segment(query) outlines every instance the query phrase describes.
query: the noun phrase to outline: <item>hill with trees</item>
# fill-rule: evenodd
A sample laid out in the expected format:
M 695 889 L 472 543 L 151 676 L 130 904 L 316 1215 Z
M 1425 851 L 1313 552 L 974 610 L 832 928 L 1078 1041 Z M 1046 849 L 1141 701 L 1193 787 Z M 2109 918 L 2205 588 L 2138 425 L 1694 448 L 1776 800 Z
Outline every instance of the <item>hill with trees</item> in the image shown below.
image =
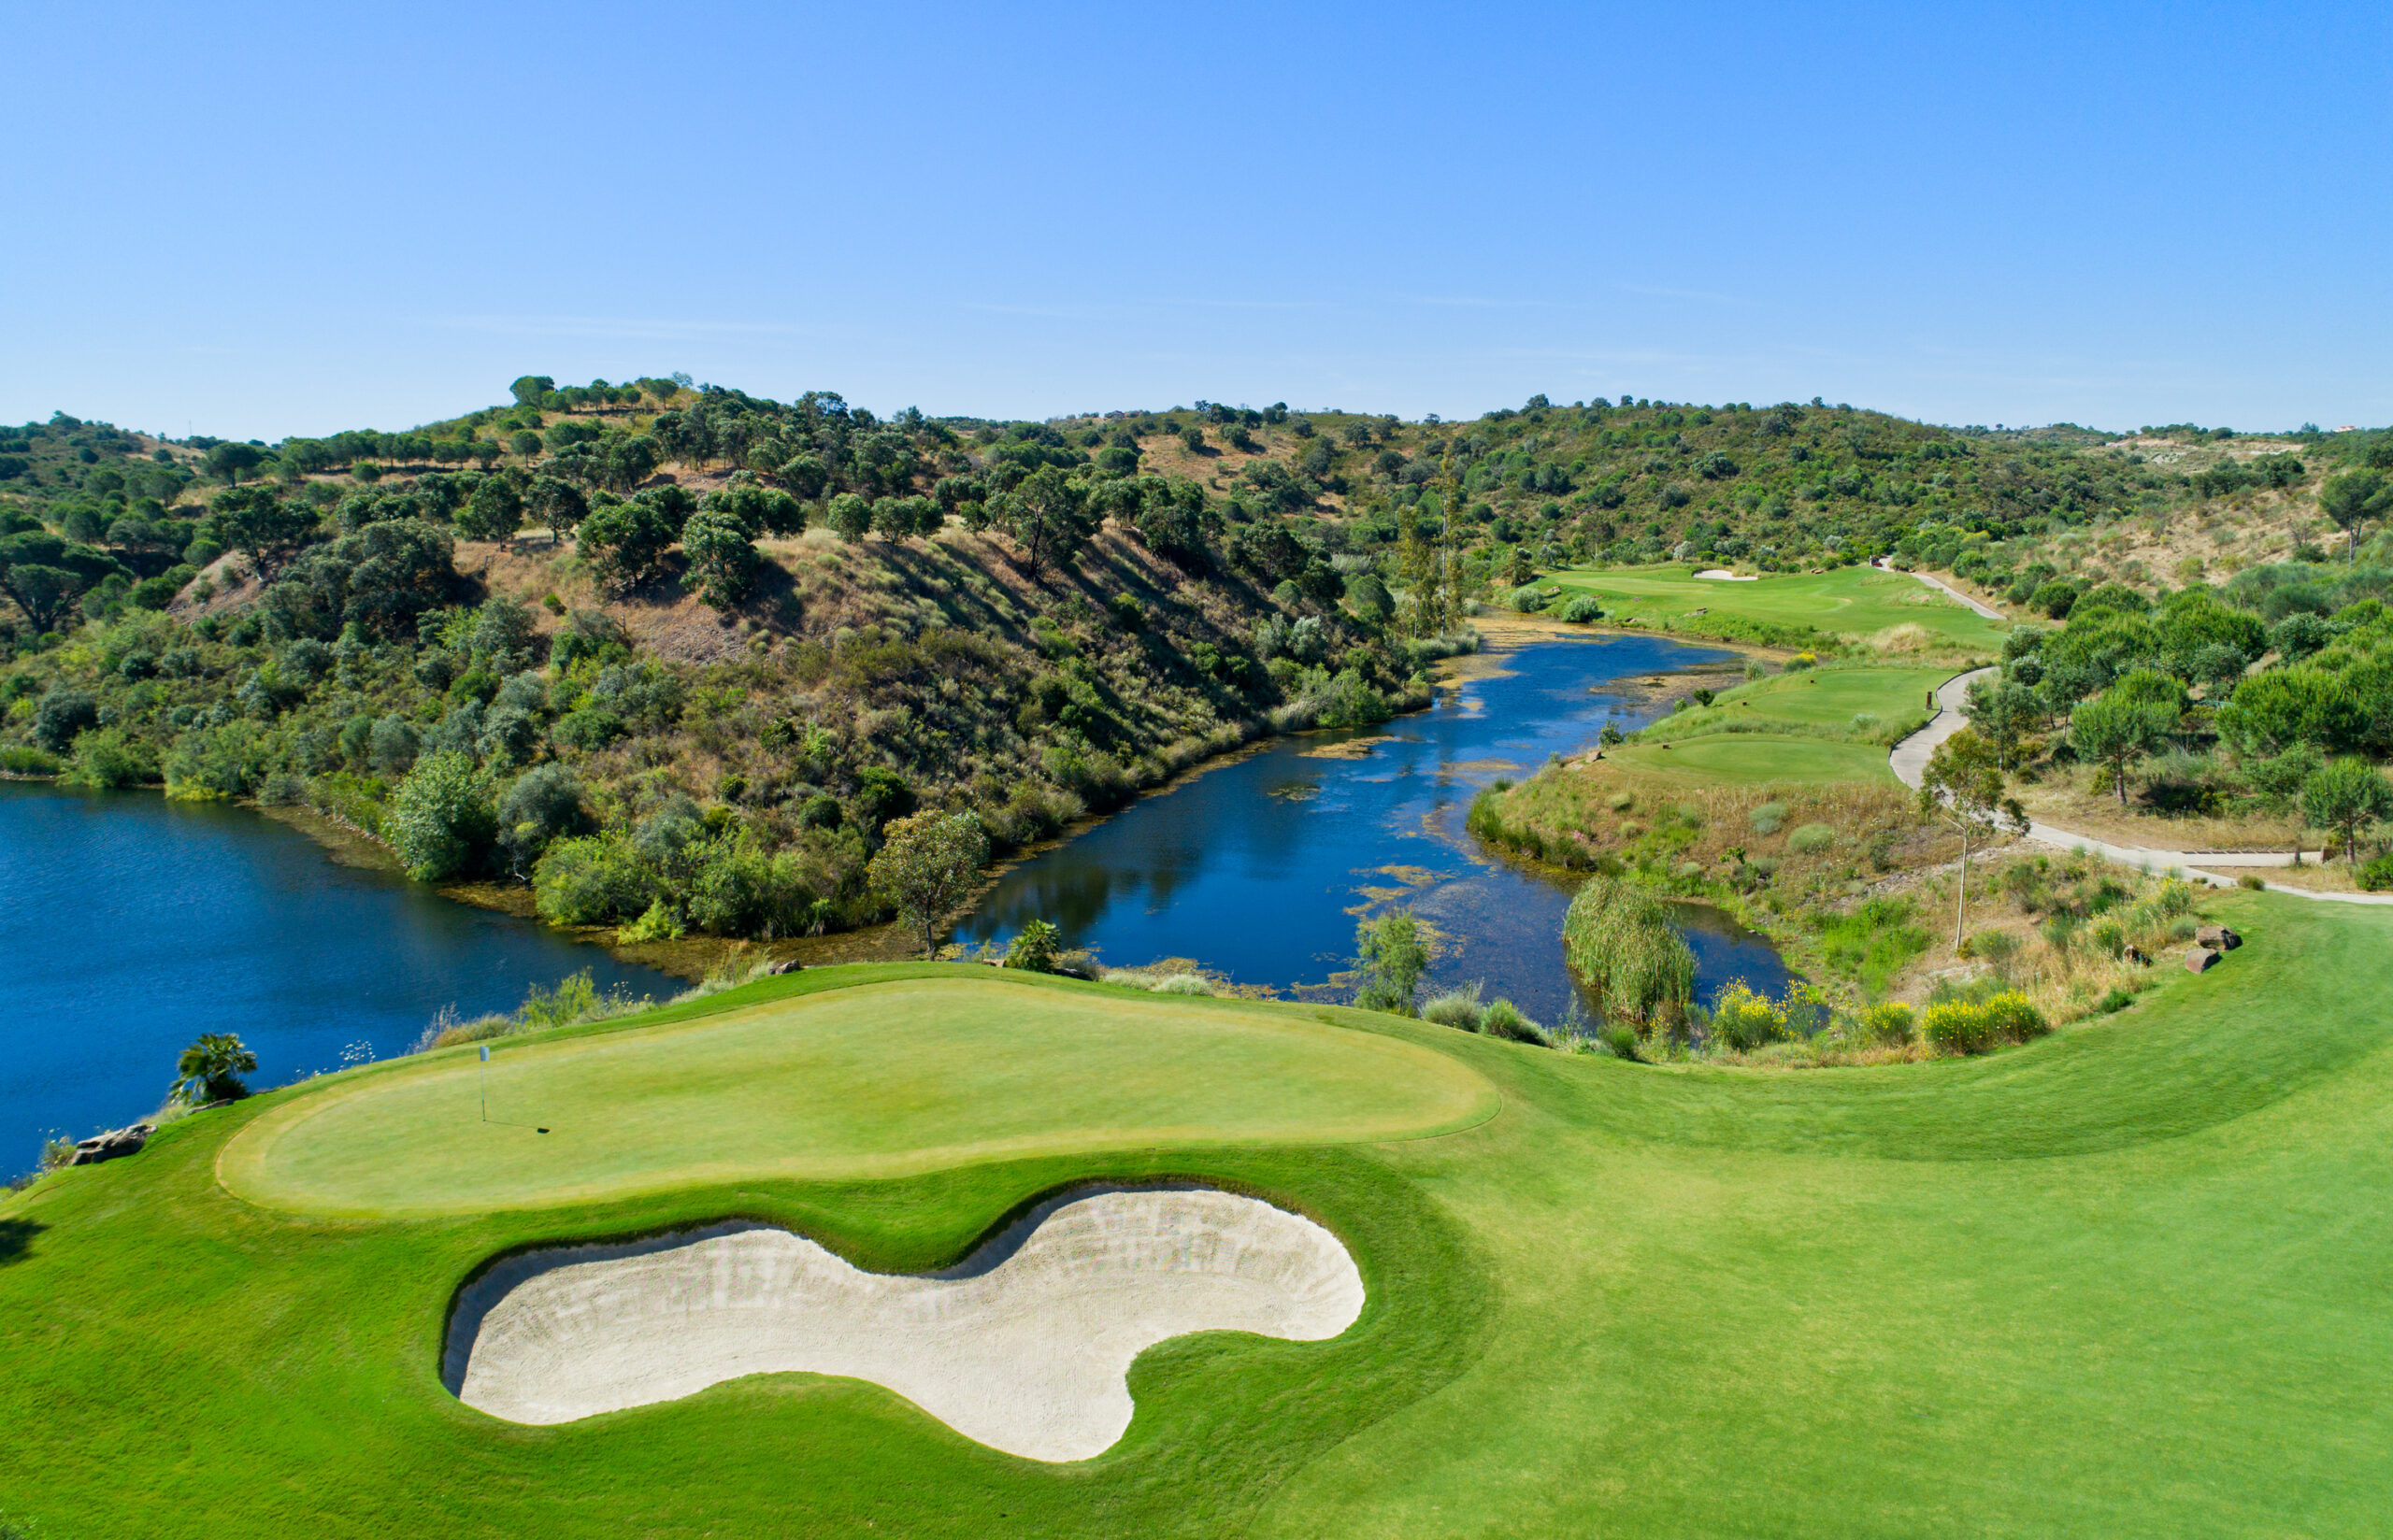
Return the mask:
M 1877 558 L 1949 573 L 2023 611 L 2056 618 L 2097 588 L 2154 598 L 2174 579 L 2268 625 L 2299 612 L 2349 632 L 2379 580 L 2392 443 L 2385 434 L 1944 429 L 1842 406 L 1532 401 L 1466 422 L 1217 404 L 1033 422 L 872 413 L 826 392 L 781 402 L 677 377 L 573 386 L 524 376 L 504 404 L 400 433 L 367 429 L 277 443 L 160 439 L 64 416 L 0 432 L 0 578 L 10 662 L 0 682 L 7 766 L 104 785 L 163 783 L 172 795 L 307 804 L 388 841 L 421 877 L 524 881 L 552 919 L 621 926 L 627 935 L 781 935 L 853 925 L 887 912 L 867 874 L 888 822 L 923 809 L 971 812 L 1003 851 L 1266 731 L 1374 720 L 1428 699 L 1425 665 L 1459 647 L 1474 606 L 1540 606 L 1544 569 L 1680 562 L 1810 572 Z

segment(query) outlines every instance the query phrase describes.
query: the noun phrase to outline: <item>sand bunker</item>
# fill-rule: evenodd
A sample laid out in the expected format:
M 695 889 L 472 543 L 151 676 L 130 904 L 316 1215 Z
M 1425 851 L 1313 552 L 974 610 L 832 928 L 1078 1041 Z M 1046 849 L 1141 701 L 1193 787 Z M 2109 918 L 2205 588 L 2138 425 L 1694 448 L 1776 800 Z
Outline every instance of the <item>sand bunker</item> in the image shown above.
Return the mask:
M 516 1423 L 549 1424 L 681 1397 L 741 1375 L 800 1371 L 871 1380 L 897 1392 L 976 1442 L 1051 1462 L 1092 1458 L 1119 1440 L 1133 1416 L 1125 1371 L 1146 1347 L 1195 1331 L 1233 1330 L 1306 1341 L 1333 1338 L 1358 1319 L 1365 1291 L 1352 1257 L 1327 1229 L 1260 1201 L 1211 1189 L 1177 1187 L 1083 1189 L 1038 1205 L 955 1268 L 922 1276 L 865 1274 L 814 1242 L 783 1230 L 738 1220 L 635 1243 L 551 1249 L 506 1259 L 460 1296 L 444 1352 L 443 1380 L 466 1405 Z
M 1692 576 L 1698 579 L 1731 581 L 1756 581 L 1758 577 L 1750 575 L 1741 577 L 1727 569 L 1714 568 L 1697 572 Z

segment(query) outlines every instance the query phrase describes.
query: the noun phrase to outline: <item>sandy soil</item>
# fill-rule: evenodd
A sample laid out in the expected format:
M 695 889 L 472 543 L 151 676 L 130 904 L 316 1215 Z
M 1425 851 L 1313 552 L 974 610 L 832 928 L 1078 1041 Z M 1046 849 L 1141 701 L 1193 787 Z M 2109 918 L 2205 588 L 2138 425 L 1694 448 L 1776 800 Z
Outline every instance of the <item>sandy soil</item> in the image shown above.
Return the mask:
M 866 1274 L 806 1237 L 741 1220 L 623 1245 L 559 1248 L 507 1259 L 466 1290 L 451 1318 L 443 1378 L 466 1405 L 514 1422 L 550 1424 L 687 1396 L 720 1381 L 754 1374 L 801 1372 L 864 1378 L 887 1387 L 976 1442 L 1049 1462 L 1090 1459 L 1118 1441 L 1133 1417 L 1125 1372 L 1145 1348 L 1191 1332 L 1229 1329 L 1311 1342 L 1339 1335 L 1360 1316 L 1365 1290 L 1351 1255 L 1327 1229 L 1255 1199 L 1194 1187 L 1083 1189 L 1039 1205 L 955 1268 L 923 1276 Z

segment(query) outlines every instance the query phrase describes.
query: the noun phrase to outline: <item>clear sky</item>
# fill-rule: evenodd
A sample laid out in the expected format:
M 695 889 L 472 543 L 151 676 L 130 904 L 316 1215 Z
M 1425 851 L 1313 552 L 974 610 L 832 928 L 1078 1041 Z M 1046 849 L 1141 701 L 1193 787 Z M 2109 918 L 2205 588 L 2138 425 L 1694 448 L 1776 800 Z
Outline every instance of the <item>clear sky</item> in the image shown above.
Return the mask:
M 1944 422 L 2221 423 L 2254 428 L 2393 421 L 2393 7 L 2369 6 L 1271 6 L 615 5 L 12 6 L 1 51 L 0 421 L 65 411 L 153 431 L 247 437 L 409 425 L 500 400 L 518 373 L 574 382 L 674 371 L 777 397 L 829 388 L 872 408 L 1025 417 L 1198 400 L 1468 416 L 1530 396 L 1848 401 Z

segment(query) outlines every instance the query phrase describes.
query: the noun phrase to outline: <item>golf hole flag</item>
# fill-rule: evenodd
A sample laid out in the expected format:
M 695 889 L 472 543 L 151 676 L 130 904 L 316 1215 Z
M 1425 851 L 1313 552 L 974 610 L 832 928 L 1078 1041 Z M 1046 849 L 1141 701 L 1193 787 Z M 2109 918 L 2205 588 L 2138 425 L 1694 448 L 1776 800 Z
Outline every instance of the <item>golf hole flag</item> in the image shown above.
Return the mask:
M 480 1046 L 480 1060 L 483 1062 L 489 1062 L 491 1056 L 490 1045 L 484 1044 Z

